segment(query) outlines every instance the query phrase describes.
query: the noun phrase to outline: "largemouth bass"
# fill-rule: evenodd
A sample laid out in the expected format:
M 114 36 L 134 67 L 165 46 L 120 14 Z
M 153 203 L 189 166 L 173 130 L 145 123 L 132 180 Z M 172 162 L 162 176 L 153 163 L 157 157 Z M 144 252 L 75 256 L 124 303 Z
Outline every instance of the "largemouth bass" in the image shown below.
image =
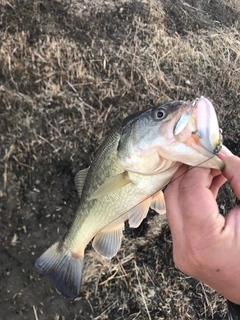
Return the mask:
M 112 258 L 117 252 L 120 247 L 123 234 L 124 222 L 128 219 L 129 226 L 134 228 L 138 227 L 147 214 L 150 207 L 160 213 L 165 213 L 165 204 L 162 190 L 171 179 L 179 167 L 183 163 L 193 166 L 199 165 L 208 168 L 223 169 L 223 162 L 216 156 L 221 147 L 221 136 L 216 115 L 213 107 L 209 100 L 202 97 L 191 102 L 179 101 L 170 102 L 127 117 L 121 124 L 114 127 L 100 146 L 90 167 L 81 171 L 76 175 L 75 182 L 80 198 L 80 204 L 72 223 L 65 236 L 44 252 L 36 262 L 36 266 L 43 275 L 48 275 L 59 293 L 69 299 L 74 299 L 79 295 L 81 286 L 84 261 L 84 250 L 88 243 L 94 238 L 92 246 L 98 253 L 108 259 Z

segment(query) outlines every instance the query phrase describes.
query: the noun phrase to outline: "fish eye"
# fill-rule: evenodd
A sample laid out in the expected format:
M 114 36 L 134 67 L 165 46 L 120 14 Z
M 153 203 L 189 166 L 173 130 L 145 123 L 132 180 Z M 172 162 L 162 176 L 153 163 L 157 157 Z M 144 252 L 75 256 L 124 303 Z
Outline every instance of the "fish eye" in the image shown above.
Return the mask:
M 154 110 L 153 116 L 154 120 L 161 120 L 165 118 L 167 114 L 166 110 L 164 108 L 160 108 L 156 110 Z

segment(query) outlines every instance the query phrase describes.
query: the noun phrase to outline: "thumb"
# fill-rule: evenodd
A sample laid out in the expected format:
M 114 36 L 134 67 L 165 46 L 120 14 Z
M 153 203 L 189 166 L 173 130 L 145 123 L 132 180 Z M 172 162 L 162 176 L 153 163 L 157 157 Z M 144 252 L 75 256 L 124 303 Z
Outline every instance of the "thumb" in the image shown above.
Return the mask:
M 222 172 L 223 174 L 229 181 L 237 197 L 240 198 L 240 158 L 236 157 L 238 156 L 231 155 L 233 156 L 227 156 L 223 158 L 225 165 L 225 166 Z

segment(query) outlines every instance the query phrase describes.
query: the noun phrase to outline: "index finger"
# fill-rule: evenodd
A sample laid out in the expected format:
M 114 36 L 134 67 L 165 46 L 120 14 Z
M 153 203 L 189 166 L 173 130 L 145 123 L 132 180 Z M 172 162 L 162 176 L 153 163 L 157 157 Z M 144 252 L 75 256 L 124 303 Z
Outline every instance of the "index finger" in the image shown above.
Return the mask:
M 210 188 L 212 187 L 213 179 L 210 169 L 202 168 L 194 168 L 193 170 L 189 171 L 181 181 L 179 185 L 179 205 L 181 209 L 185 237 L 198 244 L 203 242 L 201 240 L 212 235 L 216 232 L 220 232 L 224 224 L 224 218 L 219 213 L 218 206 L 215 200 L 215 198 Z
M 185 178 L 184 177 L 185 173 L 187 172 L 189 167 L 186 165 L 182 165 L 177 171 L 174 176 L 172 180 L 169 184 L 164 192 L 164 196 L 166 204 L 166 213 L 168 221 L 173 237 L 174 237 L 175 233 L 177 235 L 182 233 L 183 229 L 183 223 L 182 218 L 181 209 L 179 206 L 179 187 L 181 180 Z

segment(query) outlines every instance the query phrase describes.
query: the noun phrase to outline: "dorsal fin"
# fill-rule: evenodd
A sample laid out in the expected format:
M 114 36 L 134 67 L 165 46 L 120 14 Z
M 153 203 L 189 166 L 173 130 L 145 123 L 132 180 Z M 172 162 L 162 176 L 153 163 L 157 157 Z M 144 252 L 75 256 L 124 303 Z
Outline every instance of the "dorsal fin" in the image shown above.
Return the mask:
M 113 177 L 108 180 L 101 185 L 92 195 L 89 200 L 97 199 L 98 198 L 102 197 L 116 190 L 125 185 L 129 184 L 131 181 L 128 176 L 128 174 L 126 171 Z
M 79 197 L 81 197 L 83 188 L 85 181 L 85 179 L 87 175 L 89 168 L 85 168 L 87 169 L 80 170 L 76 175 L 74 180 L 77 191 L 78 191 Z

